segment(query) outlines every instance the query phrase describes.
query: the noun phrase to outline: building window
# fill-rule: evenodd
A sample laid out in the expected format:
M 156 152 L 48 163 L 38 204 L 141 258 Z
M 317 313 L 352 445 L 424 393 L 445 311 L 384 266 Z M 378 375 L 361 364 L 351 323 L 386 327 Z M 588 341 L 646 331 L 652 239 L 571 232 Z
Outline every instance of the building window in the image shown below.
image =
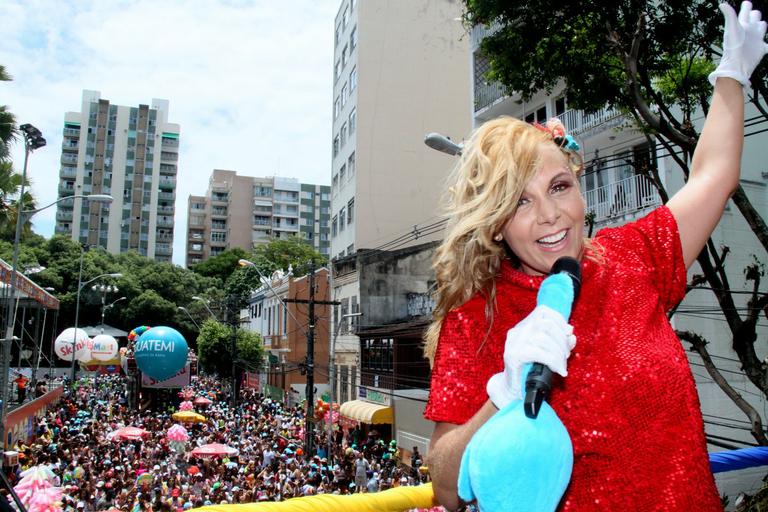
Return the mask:
M 346 28 L 348 22 L 349 14 L 349 8 L 347 5 L 344 9 L 342 16 L 342 28 Z
M 346 83 L 342 86 L 340 95 L 341 99 L 341 108 L 345 105 L 348 100 L 349 96 L 349 92 L 347 83 Z
M 546 105 L 542 105 L 530 113 L 525 117 L 525 121 L 529 123 L 537 122 L 540 123 L 545 123 L 547 120 Z
M 337 234 L 337 225 L 338 221 L 337 220 L 337 216 L 333 216 L 332 220 L 332 224 L 331 231 L 332 237 L 335 237 Z
M 348 45 L 347 47 L 346 44 L 342 51 L 341 58 L 341 66 L 342 70 L 345 67 L 347 60 Z
M 342 207 L 339 212 L 339 232 L 343 231 L 345 227 L 345 217 L 346 219 L 345 213 L 345 209 L 346 208 Z
M 350 255 L 354 254 L 354 244 L 350 244 L 347 248 L 347 255 Z M 356 299 L 356 297 L 352 297 L 355 299 Z
M 341 105 L 339 97 L 337 97 L 334 102 L 333 119 L 335 120 L 338 116 L 340 112 L 341 108 Z
M 339 137 L 340 136 L 336 135 L 333 140 L 333 157 L 337 156 L 338 153 L 340 148 L 339 141 Z
M 345 123 L 341 125 L 340 132 L 340 147 L 342 147 L 345 145 L 347 138 L 347 124 Z
M 332 179 L 332 186 L 334 195 L 337 193 L 338 189 L 338 174 L 335 174 Z
M 352 179 L 355 173 L 356 167 L 356 161 L 355 152 L 352 152 L 349 157 L 347 163 L 348 179 Z
M 346 165 L 342 165 L 342 166 L 339 171 L 338 175 L 340 184 L 340 188 L 342 187 L 345 181 L 346 167 Z
M 555 116 L 560 116 L 565 113 L 567 107 L 566 106 L 566 98 L 565 96 L 561 96 L 555 100 Z
M 337 60 L 334 67 L 334 82 L 335 84 L 338 80 L 340 76 L 340 61 Z
M 356 88 L 357 80 L 357 74 L 356 67 L 355 67 L 351 70 L 349 78 L 349 91 L 352 92 Z
M 337 46 L 340 40 L 340 36 L 342 31 L 342 29 L 341 25 L 337 25 L 335 32 L 334 45 L 335 48 Z
M 348 120 L 349 132 L 350 135 L 355 132 L 356 126 L 356 108 L 352 107 Z
M 347 223 L 348 225 L 353 223 L 354 217 L 354 202 L 355 202 L 354 198 L 353 198 L 349 200 L 347 207 Z
M 355 48 L 357 43 L 356 26 L 351 30 L 350 36 L 350 40 L 349 44 L 350 48 L 350 54 Z

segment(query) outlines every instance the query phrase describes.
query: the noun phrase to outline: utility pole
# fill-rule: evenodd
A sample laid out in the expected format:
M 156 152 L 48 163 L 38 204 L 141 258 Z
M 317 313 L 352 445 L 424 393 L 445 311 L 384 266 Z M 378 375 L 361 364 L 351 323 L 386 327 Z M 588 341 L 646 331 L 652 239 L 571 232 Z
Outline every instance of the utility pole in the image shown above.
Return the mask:
M 315 316 L 314 305 L 336 305 L 340 303 L 332 301 L 315 301 L 315 263 L 313 259 L 310 263 L 309 282 L 309 296 L 308 300 L 298 299 L 287 299 L 283 302 L 292 303 L 308 304 L 308 317 L 309 328 L 307 332 L 307 353 L 304 365 L 306 369 L 306 392 L 307 410 L 305 420 L 305 452 L 310 458 L 314 453 L 314 344 Z
M 229 315 L 230 325 L 232 329 L 231 338 L 231 355 L 232 359 L 231 363 L 232 381 L 232 392 L 231 403 L 233 410 L 237 405 L 237 367 L 236 363 L 237 353 L 237 332 L 239 319 L 238 302 L 236 294 L 231 294 L 229 300 Z

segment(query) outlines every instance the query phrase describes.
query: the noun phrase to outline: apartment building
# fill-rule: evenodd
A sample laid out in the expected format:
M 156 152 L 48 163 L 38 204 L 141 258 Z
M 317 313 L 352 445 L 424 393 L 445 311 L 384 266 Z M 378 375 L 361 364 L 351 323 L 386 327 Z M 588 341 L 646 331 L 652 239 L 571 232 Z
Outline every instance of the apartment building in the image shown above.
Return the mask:
M 322 254 L 329 256 L 330 186 L 301 183 L 296 179 L 277 177 L 258 177 L 239 175 L 234 171 L 215 169 L 211 175 L 207 192 L 205 196 L 188 196 L 187 254 L 186 266 L 197 264 L 230 248 L 238 247 L 248 250 L 259 244 L 264 244 L 274 239 L 298 236 Z
M 421 228 L 438 220 L 438 204 L 443 184 L 454 162 L 427 147 L 423 142 L 426 134 L 435 131 L 450 134 L 459 139 L 470 131 L 472 124 L 469 81 L 469 40 L 461 23 L 462 3 L 448 0 L 342 0 L 334 23 L 333 108 L 333 128 L 331 136 L 332 179 L 331 255 L 334 262 L 333 299 L 342 305 L 334 309 L 336 375 L 335 396 L 350 409 L 375 413 L 374 397 L 385 394 L 385 380 L 371 380 L 361 369 L 361 342 L 358 332 L 371 324 L 368 318 L 354 316 L 370 307 L 372 299 L 365 286 L 360 285 L 361 254 L 371 250 L 384 251 L 405 249 L 439 239 L 442 230 Z
M 101 246 L 114 254 L 131 250 L 159 261 L 171 261 L 174 230 L 175 196 L 178 168 L 180 125 L 168 121 L 169 101 L 154 98 L 150 105 L 124 106 L 112 104 L 97 91 L 83 90 L 81 111 L 65 113 L 58 197 L 109 194 L 114 198 L 111 204 L 90 202 L 79 197 L 58 204 L 55 233 L 68 235 L 81 243 Z

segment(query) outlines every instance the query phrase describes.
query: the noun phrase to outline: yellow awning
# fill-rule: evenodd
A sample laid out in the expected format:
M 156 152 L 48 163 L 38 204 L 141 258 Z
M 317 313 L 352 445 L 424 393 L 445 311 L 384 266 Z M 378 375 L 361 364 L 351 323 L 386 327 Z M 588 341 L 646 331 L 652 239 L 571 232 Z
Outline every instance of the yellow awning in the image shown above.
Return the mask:
M 393 408 L 360 400 L 353 400 L 341 404 L 339 412 L 342 416 L 368 424 L 392 424 L 393 420 L 392 409 Z

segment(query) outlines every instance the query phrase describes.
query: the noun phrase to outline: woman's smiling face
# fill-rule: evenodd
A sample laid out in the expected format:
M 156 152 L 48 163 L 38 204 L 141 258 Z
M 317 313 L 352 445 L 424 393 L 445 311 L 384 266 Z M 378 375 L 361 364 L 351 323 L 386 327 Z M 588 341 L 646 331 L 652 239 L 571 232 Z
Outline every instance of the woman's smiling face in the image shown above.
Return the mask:
M 556 260 L 564 256 L 569 256 L 580 260 L 582 256 L 585 208 L 585 201 L 581 194 L 577 178 L 569 166 L 566 156 L 555 144 L 549 142 L 540 144 L 538 167 L 535 174 L 525 187 L 514 213 L 507 221 L 502 231 L 504 239 L 512 251 L 518 257 L 523 272 L 530 275 L 546 275 Z

